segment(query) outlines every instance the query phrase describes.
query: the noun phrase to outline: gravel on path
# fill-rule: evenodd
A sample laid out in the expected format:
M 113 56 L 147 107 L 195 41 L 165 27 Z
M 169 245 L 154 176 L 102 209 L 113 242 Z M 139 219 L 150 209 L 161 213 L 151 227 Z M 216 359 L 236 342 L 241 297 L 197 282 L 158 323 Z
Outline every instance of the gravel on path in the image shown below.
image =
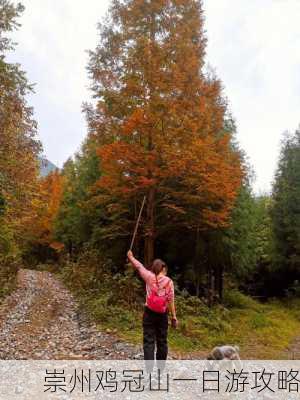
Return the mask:
M 131 344 L 122 341 L 113 335 L 99 331 L 95 325 L 91 325 L 87 320 L 83 318 L 79 311 L 78 305 L 69 290 L 50 273 L 24 269 L 20 269 L 18 273 L 18 285 L 16 290 L 4 300 L 0 307 L 0 359 L 83 359 L 129 359 L 142 358 L 141 349 Z

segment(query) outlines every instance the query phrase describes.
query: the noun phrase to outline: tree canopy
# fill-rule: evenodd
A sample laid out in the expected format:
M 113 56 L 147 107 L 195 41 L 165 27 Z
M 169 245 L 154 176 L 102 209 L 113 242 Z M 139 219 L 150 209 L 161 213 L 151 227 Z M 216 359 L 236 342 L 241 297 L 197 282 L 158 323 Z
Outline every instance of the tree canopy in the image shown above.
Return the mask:
M 96 107 L 86 106 L 90 135 L 97 137 L 99 145 L 98 152 L 102 173 L 94 188 L 97 201 L 105 208 L 107 215 L 107 237 L 128 237 L 136 216 L 136 211 L 144 194 L 148 195 L 143 225 L 144 256 L 147 265 L 154 258 L 154 244 L 162 232 L 175 225 L 180 229 L 195 230 L 216 229 L 227 225 L 243 176 L 240 155 L 231 145 L 232 132 L 228 131 L 225 124 L 227 106 L 220 81 L 214 74 L 205 72 L 205 53 L 206 39 L 203 26 L 204 22 L 201 2 L 195 0 L 142 2 L 136 0 L 116 1 L 112 2 L 106 21 L 99 25 L 100 41 L 95 51 L 90 52 L 89 70 Z

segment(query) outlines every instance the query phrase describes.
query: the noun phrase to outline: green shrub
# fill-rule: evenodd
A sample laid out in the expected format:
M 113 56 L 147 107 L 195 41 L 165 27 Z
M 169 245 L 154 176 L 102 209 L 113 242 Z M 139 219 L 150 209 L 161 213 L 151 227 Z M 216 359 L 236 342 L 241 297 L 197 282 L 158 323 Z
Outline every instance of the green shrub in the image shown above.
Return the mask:
M 210 311 L 209 310 L 209 309 L 198 297 L 194 296 L 185 297 L 178 295 L 176 297 L 176 304 L 177 312 L 178 316 L 183 317 L 187 315 L 192 315 L 199 316 L 208 315 Z
M 4 260 L 4 258 L 0 260 L 0 299 L 5 297 L 6 296 L 15 288 L 16 284 L 16 280 L 18 268 L 18 262 L 15 258 L 11 257 L 6 257 Z
M 240 292 L 236 289 L 229 289 L 231 290 L 226 290 L 224 294 L 224 303 L 225 307 L 231 308 L 244 309 L 251 309 L 255 310 L 259 309 L 259 305 L 256 301 Z

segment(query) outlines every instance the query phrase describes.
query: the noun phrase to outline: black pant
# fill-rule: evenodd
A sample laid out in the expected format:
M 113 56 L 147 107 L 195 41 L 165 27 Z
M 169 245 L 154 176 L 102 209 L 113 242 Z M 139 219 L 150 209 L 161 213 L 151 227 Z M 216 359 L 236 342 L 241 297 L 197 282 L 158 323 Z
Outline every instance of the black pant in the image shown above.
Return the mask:
M 162 313 L 158 313 L 151 310 L 146 306 L 144 310 L 143 321 L 143 338 L 144 358 L 146 361 L 146 369 L 149 374 L 153 369 L 154 361 L 155 345 L 156 343 L 156 353 L 157 367 L 162 371 L 164 367 L 168 352 L 167 336 L 168 332 L 168 312 Z

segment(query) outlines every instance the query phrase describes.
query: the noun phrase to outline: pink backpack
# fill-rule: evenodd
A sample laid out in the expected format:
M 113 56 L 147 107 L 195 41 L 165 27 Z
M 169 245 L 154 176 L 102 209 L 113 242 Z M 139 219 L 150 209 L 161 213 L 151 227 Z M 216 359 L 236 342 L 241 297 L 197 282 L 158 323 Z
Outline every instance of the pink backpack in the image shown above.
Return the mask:
M 147 305 L 151 310 L 156 312 L 159 313 L 165 313 L 167 308 L 167 304 L 168 292 L 166 292 L 166 288 L 170 285 L 171 279 L 169 279 L 167 283 L 162 289 L 165 289 L 165 294 L 163 295 L 159 295 L 158 292 L 159 289 L 157 277 L 156 275 L 156 280 L 157 288 L 151 288 L 151 292 L 147 299 Z

